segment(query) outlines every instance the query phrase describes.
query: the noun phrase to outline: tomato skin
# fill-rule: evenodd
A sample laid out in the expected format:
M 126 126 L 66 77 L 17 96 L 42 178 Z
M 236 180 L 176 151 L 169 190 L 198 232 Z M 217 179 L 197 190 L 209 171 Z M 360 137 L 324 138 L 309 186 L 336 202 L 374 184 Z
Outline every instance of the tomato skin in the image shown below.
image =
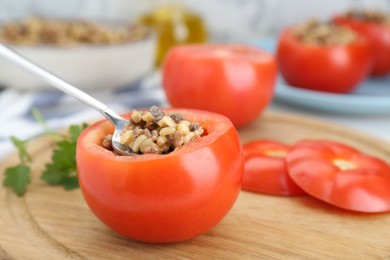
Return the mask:
M 242 127 L 253 121 L 269 104 L 273 96 L 277 72 L 275 59 L 272 55 L 261 50 L 243 45 L 220 45 L 204 44 L 202 45 L 182 45 L 172 48 L 166 57 L 163 68 L 163 85 L 168 100 L 173 107 L 183 107 L 206 110 L 225 115 L 233 122 L 236 127 Z
M 243 146 L 244 150 L 245 170 L 243 180 L 242 189 L 259 193 L 274 195 L 294 196 L 306 194 L 300 187 L 296 185 L 288 174 L 285 159 L 286 155 L 290 149 L 290 146 L 284 144 L 273 140 L 256 140 L 248 143 Z M 274 156 L 270 153 L 281 155 Z
M 339 207 L 350 210 L 361 212 L 369 212 L 373 213 L 390 211 L 390 166 L 385 162 L 377 158 L 363 154 L 357 150 L 345 145 L 336 142 L 326 141 L 306 141 L 296 144 L 289 153 L 286 158 L 288 170 L 291 177 L 301 188 L 314 197 Z M 352 165 L 352 168 L 342 169 L 335 164 L 335 161 L 341 161 L 346 165 Z
M 277 60 L 280 71 L 286 81 L 292 86 L 307 89 L 326 92 L 339 93 L 347 93 L 353 90 L 367 77 L 372 65 L 372 52 L 370 43 L 360 36 L 356 42 L 345 45 L 323 46 L 303 43 L 292 34 L 293 27 L 284 30 L 279 39 L 277 50 Z
M 333 18 L 334 22 L 339 24 L 344 25 L 349 27 L 368 39 L 371 43 L 373 47 L 373 60 L 374 58 L 373 66 L 371 72 L 371 76 L 382 76 L 388 74 L 390 71 L 390 26 L 371 22 L 363 21 L 355 19 L 344 17 L 340 15 Z
M 242 147 L 236 130 L 230 121 L 225 117 L 211 113 L 189 110 L 169 110 L 169 111 L 182 113 L 187 120 L 200 122 L 208 134 L 166 155 L 144 155 L 135 157 L 125 156 L 117 156 L 100 146 L 101 139 L 104 135 L 113 131 L 112 125 L 107 121 L 101 121 L 90 126 L 83 132 L 78 140 L 76 155 L 80 186 L 84 197 L 92 212 L 103 222 L 117 232 L 132 239 L 147 242 L 163 243 L 184 241 L 200 235 L 208 231 L 220 222 L 234 204 L 241 188 L 243 169 L 243 160 Z

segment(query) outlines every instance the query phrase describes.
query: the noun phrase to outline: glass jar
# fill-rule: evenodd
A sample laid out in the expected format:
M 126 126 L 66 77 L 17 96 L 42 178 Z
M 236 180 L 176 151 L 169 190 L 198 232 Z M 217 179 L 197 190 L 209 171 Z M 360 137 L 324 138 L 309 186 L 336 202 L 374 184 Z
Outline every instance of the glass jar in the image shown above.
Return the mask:
M 163 61 L 165 55 L 170 48 L 176 44 L 193 43 L 202 43 L 208 41 L 207 31 L 203 19 L 197 14 L 187 8 L 178 1 L 170 0 L 163 0 L 161 1 L 154 1 L 149 10 L 141 14 L 139 18 L 140 23 L 154 28 L 157 34 L 156 66 L 160 66 Z

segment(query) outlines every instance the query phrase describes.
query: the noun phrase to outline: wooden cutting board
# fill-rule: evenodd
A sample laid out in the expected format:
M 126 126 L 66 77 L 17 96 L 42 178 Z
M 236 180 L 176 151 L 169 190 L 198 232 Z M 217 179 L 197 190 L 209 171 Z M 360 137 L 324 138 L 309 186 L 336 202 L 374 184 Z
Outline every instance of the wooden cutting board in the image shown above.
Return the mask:
M 190 241 L 173 244 L 147 244 L 129 240 L 115 233 L 104 225 L 91 213 L 83 199 L 80 190 L 66 191 L 59 187 L 52 187 L 45 184 L 39 179 L 39 174 L 50 155 L 52 144 L 49 138 L 40 138 L 31 144 L 29 148 L 34 157 L 33 180 L 25 197 L 19 198 L 9 191 L 1 187 L 0 198 L 0 259 L 188 259 L 317 259 L 390 259 L 390 214 L 366 214 L 354 213 L 339 209 L 309 197 L 282 197 L 261 195 L 242 191 L 235 206 L 222 222 L 210 232 Z M 283 114 L 267 113 L 251 125 L 239 131 L 243 142 L 258 138 L 272 138 L 290 143 L 303 138 L 329 138 L 342 141 L 371 154 L 390 162 L 390 145 L 380 140 L 337 126 L 309 119 Z M 14 155 L 7 158 L 1 165 L 0 172 L 1 180 L 4 168 L 15 163 L 18 158 Z

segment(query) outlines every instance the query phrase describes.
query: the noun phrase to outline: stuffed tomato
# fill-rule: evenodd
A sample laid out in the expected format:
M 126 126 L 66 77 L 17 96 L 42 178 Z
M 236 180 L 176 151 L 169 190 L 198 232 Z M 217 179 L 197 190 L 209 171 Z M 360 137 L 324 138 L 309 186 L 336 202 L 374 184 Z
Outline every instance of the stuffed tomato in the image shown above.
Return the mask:
M 283 31 L 280 37 L 277 50 L 277 60 L 280 71 L 284 79 L 291 85 L 295 87 L 318 91 L 336 93 L 347 93 L 352 91 L 367 77 L 372 65 L 372 51 L 370 43 L 364 38 L 356 34 L 352 31 L 346 28 L 332 24 L 324 24 L 314 21 L 310 21 L 304 24 L 288 28 Z
M 166 154 L 145 154 L 133 156 L 119 156 L 102 146 L 102 141 L 106 135 L 113 132 L 113 126 L 106 120 L 95 123 L 86 129 L 78 139 L 76 155 L 80 186 L 84 197 L 92 212 L 104 223 L 117 232 L 129 238 L 141 241 L 163 243 L 184 241 L 200 235 L 208 231 L 218 224 L 230 210 L 237 198 L 241 187 L 243 171 L 243 153 L 238 134 L 230 120 L 221 115 L 202 111 L 172 109 L 167 112 L 180 113 L 188 120 L 198 123 L 204 130 L 202 136 Z
M 369 10 L 365 11 L 350 11 L 345 14 L 336 16 L 332 19 L 337 23 L 341 25 L 347 26 L 369 40 L 373 48 L 373 66 L 371 72 L 371 76 L 382 76 L 390 73 L 390 17 L 379 11 L 372 11 Z

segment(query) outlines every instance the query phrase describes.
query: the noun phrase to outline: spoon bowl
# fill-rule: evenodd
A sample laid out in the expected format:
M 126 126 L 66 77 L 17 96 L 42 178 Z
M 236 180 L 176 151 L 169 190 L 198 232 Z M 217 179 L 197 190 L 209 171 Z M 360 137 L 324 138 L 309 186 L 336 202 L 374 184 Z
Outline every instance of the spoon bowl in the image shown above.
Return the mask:
M 54 87 L 74 97 L 93 108 L 107 118 L 114 126 L 115 130 L 112 139 L 112 148 L 119 154 L 132 156 L 137 155 L 120 143 L 121 133 L 124 129 L 128 121 L 112 110 L 108 106 L 76 87 L 50 72 L 24 57 L 10 48 L 0 43 L 0 56 L 15 64 L 16 65 Z

